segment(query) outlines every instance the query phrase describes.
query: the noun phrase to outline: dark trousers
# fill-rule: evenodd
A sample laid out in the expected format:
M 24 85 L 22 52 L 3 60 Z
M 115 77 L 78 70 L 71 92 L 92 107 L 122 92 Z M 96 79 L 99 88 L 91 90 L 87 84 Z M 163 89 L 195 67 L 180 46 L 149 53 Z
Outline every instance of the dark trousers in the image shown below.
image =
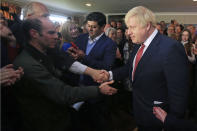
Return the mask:
M 79 111 L 81 121 L 84 123 L 80 123 L 84 126 L 83 131 L 111 131 L 111 125 L 110 114 L 108 109 L 105 104 L 106 103 L 100 102 L 102 103 L 87 103 L 87 102 L 83 104 Z
M 138 131 L 162 131 L 162 127 L 158 127 L 148 126 L 140 126 L 142 125 L 138 126 Z
M 1 92 L 1 131 L 21 131 L 21 127 L 22 121 L 21 116 L 19 112 L 17 102 L 15 96 L 14 96 L 12 88 L 15 88 L 13 87 L 2 87 Z

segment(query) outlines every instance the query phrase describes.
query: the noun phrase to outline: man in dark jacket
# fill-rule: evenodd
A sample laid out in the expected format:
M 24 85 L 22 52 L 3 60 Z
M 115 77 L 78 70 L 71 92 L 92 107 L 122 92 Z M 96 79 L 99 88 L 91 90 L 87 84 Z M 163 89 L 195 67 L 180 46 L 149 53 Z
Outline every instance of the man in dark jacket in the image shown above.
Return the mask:
M 57 35 L 55 28 L 52 22 L 47 18 L 43 18 L 36 19 L 29 19 L 24 22 L 24 31 L 26 32 L 25 36 L 27 40 L 27 45 L 21 53 L 14 62 L 14 66 L 21 66 L 24 70 L 25 73 L 24 76 L 14 89 L 21 113 L 24 121 L 23 126 L 24 131 L 60 131 L 71 130 L 70 127 L 71 123 L 70 108 L 69 108 L 72 103 L 96 97 L 101 93 L 111 95 L 115 93 L 116 89 L 109 87 L 105 83 L 98 87 L 94 86 L 88 87 L 72 87 L 62 82 L 59 78 L 61 76 L 61 72 L 56 69 L 52 61 L 46 53 L 47 48 L 51 48 L 55 46 Z
M 108 37 L 103 33 L 106 22 L 106 18 L 104 14 L 100 12 L 91 12 L 86 18 L 87 24 L 87 28 L 88 32 L 89 33 L 80 35 L 76 40 L 76 44 L 79 48 L 77 49 L 68 48 L 72 50 L 71 53 L 73 56 L 75 58 L 83 64 L 84 64 L 92 68 L 110 70 L 113 66 L 115 61 L 116 51 L 116 44 Z M 109 131 L 111 130 L 109 124 L 110 119 L 108 106 L 105 104 L 106 100 L 105 97 L 98 97 L 98 98 L 87 101 L 82 105 L 79 112 L 85 120 L 82 120 L 92 124 L 90 124 L 92 128 L 96 128 L 96 131 Z M 80 77 L 79 84 L 88 86 L 91 85 L 99 85 L 92 78 L 86 75 L 81 75 Z

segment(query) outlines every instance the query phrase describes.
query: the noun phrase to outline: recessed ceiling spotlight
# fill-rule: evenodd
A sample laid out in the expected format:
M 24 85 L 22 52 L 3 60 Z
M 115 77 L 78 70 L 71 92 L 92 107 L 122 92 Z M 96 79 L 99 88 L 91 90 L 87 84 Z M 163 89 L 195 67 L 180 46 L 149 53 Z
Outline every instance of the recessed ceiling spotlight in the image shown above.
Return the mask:
M 89 3 L 84 4 L 89 7 L 92 6 L 92 5 L 93 4 Z
M 192 0 L 195 2 L 197 2 L 197 0 Z

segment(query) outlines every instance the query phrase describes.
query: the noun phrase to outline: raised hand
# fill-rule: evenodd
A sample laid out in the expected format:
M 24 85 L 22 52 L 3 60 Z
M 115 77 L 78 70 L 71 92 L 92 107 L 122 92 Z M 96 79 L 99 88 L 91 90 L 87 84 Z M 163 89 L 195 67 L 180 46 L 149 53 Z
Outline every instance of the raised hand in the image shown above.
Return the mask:
M 113 88 L 110 86 L 108 85 L 111 84 L 115 81 L 111 80 L 113 81 L 106 82 L 102 84 L 99 86 L 100 90 L 101 93 L 107 95 L 112 95 L 116 93 L 117 91 L 117 89 Z

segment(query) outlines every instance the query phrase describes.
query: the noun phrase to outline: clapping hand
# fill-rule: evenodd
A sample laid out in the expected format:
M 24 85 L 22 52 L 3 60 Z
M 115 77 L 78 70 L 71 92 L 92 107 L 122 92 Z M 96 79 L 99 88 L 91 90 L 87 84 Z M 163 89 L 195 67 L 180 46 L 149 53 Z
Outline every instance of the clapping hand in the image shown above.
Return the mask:
M 13 68 L 13 64 L 8 64 L 10 65 L 7 65 L 0 69 L 0 76 L 1 74 L 0 80 L 0 84 L 1 84 L 5 86 L 9 86 L 13 84 L 18 80 L 19 80 L 24 73 L 22 68 L 20 67 L 16 70 Z

